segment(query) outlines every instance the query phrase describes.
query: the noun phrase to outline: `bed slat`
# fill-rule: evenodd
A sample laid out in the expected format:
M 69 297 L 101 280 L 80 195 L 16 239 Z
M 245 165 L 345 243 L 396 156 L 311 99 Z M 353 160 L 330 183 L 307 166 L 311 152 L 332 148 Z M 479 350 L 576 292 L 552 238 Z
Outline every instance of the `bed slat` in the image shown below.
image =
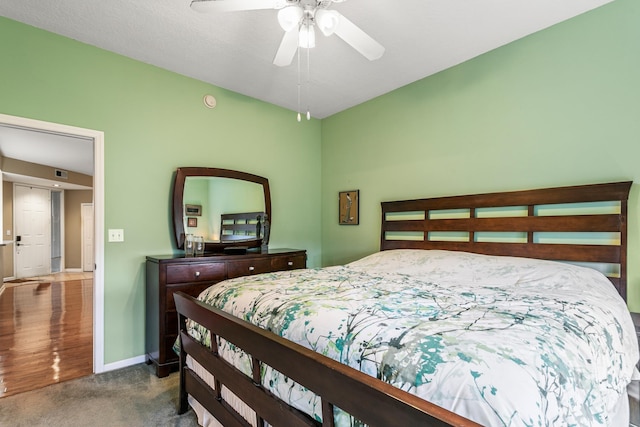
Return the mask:
M 191 395 L 204 406 L 208 408 L 209 412 L 215 416 L 225 427 L 251 427 L 251 425 L 247 422 L 228 405 L 223 401 L 218 400 L 214 398 L 215 392 L 201 379 L 191 370 L 187 368 L 184 373 L 185 377 L 185 385 Z
M 383 231 L 464 231 L 513 232 L 582 232 L 586 230 L 602 232 L 619 232 L 621 227 L 619 215 L 615 214 L 601 215 L 582 215 L 519 217 L 501 217 L 499 222 L 494 218 L 463 218 L 428 220 L 408 220 L 388 221 L 384 224 Z
M 613 263 L 620 263 L 620 257 L 618 246 L 598 245 L 580 245 L 521 243 L 473 242 L 431 241 L 410 241 L 398 240 L 394 241 L 388 240 L 386 244 L 386 249 L 434 249 L 460 251 L 491 255 L 504 255 L 508 252 L 509 256 L 562 261 Z
M 400 211 L 436 210 L 449 209 L 460 209 L 472 207 L 479 208 L 488 208 L 504 206 L 523 206 L 591 202 L 598 202 L 618 200 L 627 200 L 632 181 L 622 182 L 561 187 L 530 190 L 501 192 L 470 195 L 453 196 L 388 202 L 382 202 L 388 206 L 392 206 Z
M 291 409 L 279 399 L 268 392 L 252 379 L 215 354 L 208 351 L 185 332 L 181 332 L 181 342 L 187 352 L 222 384 L 253 409 L 259 415 L 272 425 L 277 421 L 291 427 L 318 427 L 319 423 L 312 420 L 307 416 L 299 411 Z

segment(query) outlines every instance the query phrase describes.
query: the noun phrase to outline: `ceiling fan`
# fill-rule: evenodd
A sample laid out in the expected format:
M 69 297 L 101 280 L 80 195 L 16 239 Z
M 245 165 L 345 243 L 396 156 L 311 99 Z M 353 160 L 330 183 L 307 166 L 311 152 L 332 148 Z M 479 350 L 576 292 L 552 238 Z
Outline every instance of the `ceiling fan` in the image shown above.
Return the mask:
M 227 12 L 257 10 L 274 9 L 278 10 L 278 21 L 285 33 L 275 56 L 273 63 L 278 66 L 286 66 L 290 65 L 299 47 L 304 48 L 311 48 L 315 46 L 315 26 L 326 36 L 335 34 L 369 60 L 376 60 L 384 54 L 384 47 L 361 29 L 337 11 L 328 8 L 334 3 L 340 3 L 346 0 L 192 0 L 191 8 L 200 12 Z

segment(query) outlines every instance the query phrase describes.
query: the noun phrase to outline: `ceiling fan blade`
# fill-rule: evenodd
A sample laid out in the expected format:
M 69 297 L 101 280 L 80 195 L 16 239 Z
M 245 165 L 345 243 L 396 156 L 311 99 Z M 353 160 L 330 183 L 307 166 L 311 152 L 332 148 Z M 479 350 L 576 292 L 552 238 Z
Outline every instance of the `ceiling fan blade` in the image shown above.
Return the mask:
M 355 49 L 369 60 L 375 60 L 380 58 L 384 54 L 385 48 L 356 25 L 341 14 L 339 14 L 339 23 L 336 28 L 334 33 Z
M 298 43 L 299 31 L 297 27 L 285 33 L 283 37 L 273 62 L 275 66 L 276 65 L 282 67 L 290 65 L 294 57 L 298 47 Z
M 191 8 L 196 11 L 205 13 L 210 12 L 229 12 L 254 10 L 275 9 L 279 9 L 283 7 L 287 4 L 286 0 L 193 0 L 191 3 Z

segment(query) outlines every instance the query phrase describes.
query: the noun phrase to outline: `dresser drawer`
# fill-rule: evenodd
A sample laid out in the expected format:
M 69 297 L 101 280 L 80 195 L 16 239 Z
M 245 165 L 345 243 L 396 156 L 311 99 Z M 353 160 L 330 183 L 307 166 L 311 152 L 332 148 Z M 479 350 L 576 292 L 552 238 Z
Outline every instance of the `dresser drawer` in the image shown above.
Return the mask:
M 270 272 L 273 270 L 270 259 L 265 258 L 259 259 L 239 260 L 228 263 L 227 270 L 228 268 L 228 277 L 231 278 L 250 275 Z
M 306 268 L 306 255 L 300 255 L 298 256 L 286 256 L 276 257 L 271 260 L 272 269 L 273 271 L 288 270 Z
M 167 285 L 166 290 L 166 306 L 165 308 L 167 312 L 171 311 L 175 311 L 175 301 L 173 295 L 176 292 L 183 292 L 195 298 L 197 298 L 199 294 L 210 286 L 216 282 L 210 282 L 204 283 L 196 283 L 185 285 L 181 284 L 171 285 Z
M 201 263 L 174 265 L 168 265 L 166 268 L 166 283 L 178 283 L 204 281 L 216 281 L 223 280 L 226 276 L 226 264 L 223 262 L 218 262 L 214 263 Z

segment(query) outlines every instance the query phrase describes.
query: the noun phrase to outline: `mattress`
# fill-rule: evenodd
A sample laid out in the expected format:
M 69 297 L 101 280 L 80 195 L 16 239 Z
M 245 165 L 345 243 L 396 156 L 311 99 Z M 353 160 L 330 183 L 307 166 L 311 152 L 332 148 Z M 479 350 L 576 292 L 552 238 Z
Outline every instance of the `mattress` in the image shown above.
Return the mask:
M 443 251 L 398 250 L 381 252 L 343 266 L 265 274 L 234 279 L 214 285 L 199 296 L 201 300 L 248 321 L 484 425 L 536 426 L 551 425 L 618 426 L 621 405 L 626 399 L 626 387 L 637 372 L 638 348 L 633 324 L 625 303 L 607 278 L 595 270 L 556 262 Z M 314 394 L 269 368 L 263 372 L 262 384 L 285 401 L 317 419 L 321 419 L 320 401 Z M 219 342 L 222 356 L 249 375 L 250 361 L 243 352 L 226 341 Z M 189 334 L 206 343 L 208 335 L 199 325 L 189 324 Z M 336 409 L 336 425 L 355 425 L 348 415 Z

